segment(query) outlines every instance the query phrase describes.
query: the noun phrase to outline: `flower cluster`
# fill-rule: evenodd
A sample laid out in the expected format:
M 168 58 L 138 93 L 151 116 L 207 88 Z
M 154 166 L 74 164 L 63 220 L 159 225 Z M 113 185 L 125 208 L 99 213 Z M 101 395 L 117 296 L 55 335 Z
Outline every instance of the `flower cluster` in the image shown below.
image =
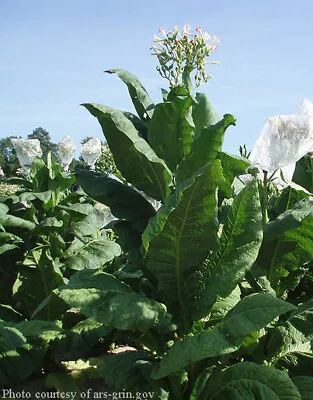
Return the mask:
M 203 32 L 200 26 L 196 28 L 196 34 L 190 33 L 191 26 L 186 24 L 180 34 L 178 27 L 174 27 L 173 31 L 167 32 L 165 28 L 159 28 L 162 37 L 155 35 L 153 41 L 157 44 L 150 47 L 153 51 L 152 55 L 156 55 L 160 64 L 157 69 L 161 76 L 169 80 L 171 88 L 183 82 L 184 75 L 190 77 L 191 72 L 196 71 L 194 76 L 196 87 L 206 82 L 213 76 L 207 75 L 205 68 L 206 64 L 216 64 L 219 62 L 213 61 L 209 62 L 205 61 L 212 51 L 216 50 L 219 39 L 215 36 L 211 37 L 207 32 Z

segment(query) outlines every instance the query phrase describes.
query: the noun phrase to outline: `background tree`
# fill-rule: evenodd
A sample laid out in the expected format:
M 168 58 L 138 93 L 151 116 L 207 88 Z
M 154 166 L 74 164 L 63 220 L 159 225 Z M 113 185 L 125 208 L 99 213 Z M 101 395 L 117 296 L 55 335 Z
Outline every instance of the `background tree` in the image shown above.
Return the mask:
M 11 136 L 4 138 L 0 139 L 0 167 L 1 167 L 3 171 L 5 176 L 13 176 L 16 172 L 16 171 L 19 167 L 19 163 L 13 145 L 11 141 L 12 138 L 17 138 L 17 136 Z
M 43 156 L 46 156 L 48 152 L 52 152 L 51 153 L 56 159 L 58 159 L 57 150 L 57 144 L 53 143 L 51 139 L 50 135 L 48 131 L 41 127 L 37 127 L 33 132 L 26 137 L 29 139 L 37 139 L 41 142 L 40 143 L 43 154 Z

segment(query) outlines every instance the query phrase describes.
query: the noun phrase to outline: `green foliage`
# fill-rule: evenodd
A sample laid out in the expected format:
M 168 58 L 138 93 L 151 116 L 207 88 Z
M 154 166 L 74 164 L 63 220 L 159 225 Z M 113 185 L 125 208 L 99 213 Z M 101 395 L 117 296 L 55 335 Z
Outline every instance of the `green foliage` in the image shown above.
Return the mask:
M 11 136 L 4 138 L 0 139 L 0 167 L 1 167 L 3 171 L 5 176 L 11 176 L 15 174 L 17 169 L 19 168 L 19 164 L 17 156 L 12 143 L 11 140 L 13 138 L 18 138 L 15 136 Z
M 204 93 L 193 96 L 189 86 L 172 87 L 169 93 L 164 91 L 163 102 L 155 105 L 138 79 L 127 71 L 110 69 L 125 83 L 138 115 L 95 104 L 83 105 L 98 120 L 108 143 L 97 171 L 82 169 L 73 175 L 64 173 L 48 152 L 45 159 L 34 162 L 28 179 L 14 178 L 21 190 L 0 198 L 0 387 L 37 382 L 46 389 L 82 391 L 84 387 L 105 383 L 111 390 L 153 393 L 162 400 L 249 399 L 307 399 L 312 398 L 313 340 L 313 235 L 312 201 L 309 170 L 283 191 L 274 190 L 268 180 L 253 176 L 246 185 L 238 179 L 250 166 L 248 158 L 232 156 L 221 150 L 226 130 L 236 122 L 232 115 L 226 113 L 220 121 Z M 49 138 L 46 133 L 37 131 L 43 140 Z M 122 179 L 107 176 L 112 173 Z

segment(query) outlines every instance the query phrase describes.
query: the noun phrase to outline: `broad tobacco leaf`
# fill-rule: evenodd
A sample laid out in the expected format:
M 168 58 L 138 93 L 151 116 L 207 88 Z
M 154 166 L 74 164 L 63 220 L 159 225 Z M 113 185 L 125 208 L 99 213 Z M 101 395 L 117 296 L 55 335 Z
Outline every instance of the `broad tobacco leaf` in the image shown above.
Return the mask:
M 222 370 L 215 370 L 208 379 L 206 383 L 196 399 L 201 400 L 224 400 L 233 399 L 248 400 L 252 399 L 265 400 L 303 400 L 295 384 L 285 372 L 276 369 L 268 366 L 259 365 L 249 362 L 242 362 Z
M 134 227 L 141 232 L 144 230 L 150 218 L 155 215 L 155 211 L 151 204 L 139 193 L 127 185 L 120 182 L 105 175 L 92 171 L 82 170 L 77 173 L 78 180 L 84 191 L 94 199 L 108 206 L 115 217 L 129 221 L 132 225 Z
M 113 259 L 121 254 L 121 249 L 119 245 L 113 241 L 109 240 L 104 236 L 93 238 L 91 237 L 75 238 L 70 246 L 64 254 L 65 263 L 71 270 L 96 269 L 101 268 L 107 263 L 113 260 Z
M 127 285 L 116 278 L 112 275 L 101 272 L 93 272 L 89 270 L 84 270 L 75 274 L 70 280 L 68 284 L 54 291 L 56 294 L 72 308 L 78 309 L 84 315 L 101 322 L 108 327 L 124 330 L 138 330 L 145 332 L 152 328 L 163 331 L 171 328 L 170 321 L 172 317 L 168 314 L 164 305 L 139 293 L 135 292 Z
M 154 105 L 146 90 L 135 75 L 132 74 L 127 71 L 120 69 L 111 69 L 104 72 L 111 74 L 116 73 L 121 80 L 127 85 L 130 96 L 134 106 L 137 112 L 139 117 L 144 121 L 149 121 L 152 117 L 154 109 Z
M 98 119 L 111 151 L 112 151 L 116 165 L 119 170 L 128 182 L 134 185 L 137 189 L 141 190 L 154 199 L 163 201 L 169 195 L 172 182 L 172 176 L 171 172 L 163 161 L 155 153 L 149 145 L 141 136 L 133 124 L 122 112 L 109 107 L 95 104 L 83 104 L 84 107 L 94 116 Z
M 148 135 L 149 144 L 160 158 L 164 160 L 169 168 L 174 171 L 179 163 L 189 154 L 193 140 L 194 129 L 193 122 L 189 115 L 191 105 L 193 104 L 193 100 L 188 91 L 183 85 L 172 89 L 167 98 L 166 102 L 157 104 L 154 111 L 153 116 L 149 124 Z
M 227 218 L 222 230 L 220 247 L 207 259 L 205 277 L 203 281 L 204 288 L 199 294 L 198 304 L 194 313 L 194 318 L 198 319 L 207 315 L 210 309 L 218 298 L 224 298 L 230 295 L 231 293 L 242 280 L 247 272 L 252 266 L 256 259 L 261 245 L 263 236 L 262 215 L 257 182 L 253 181 L 246 186 L 235 198 L 228 212 Z
M 18 275 L 13 287 L 14 300 L 20 302 L 23 309 L 23 313 L 27 315 L 31 315 L 40 302 L 47 298 L 53 289 L 64 284 L 64 279 L 57 260 L 53 260 L 46 246 L 39 246 L 36 248 L 31 249 L 23 262 L 23 264 L 19 269 Z M 49 306 L 46 311 L 46 316 L 49 320 Z
M 241 345 L 246 336 L 263 328 L 278 316 L 295 308 L 294 306 L 267 293 L 261 293 L 248 296 L 244 298 L 231 310 L 227 314 L 224 319 L 213 328 L 204 331 L 193 336 L 188 336 L 182 341 L 176 341 L 161 361 L 158 368 L 154 371 L 153 378 L 158 379 L 181 371 L 192 363 L 208 358 L 215 357 L 231 353 L 237 350 Z
M 225 114 L 222 120 L 218 122 L 214 125 L 202 128 L 201 136 L 199 136 L 193 141 L 190 152 L 184 160 L 182 160 L 177 169 L 176 176 L 178 182 L 182 182 L 189 178 L 198 171 L 205 166 L 211 161 L 215 159 L 221 150 L 224 136 L 226 129 L 231 125 L 236 125 L 236 120 L 231 114 Z
M 267 224 L 264 229 L 264 239 L 257 262 L 267 272 L 267 276 L 272 286 L 278 293 L 283 294 L 286 289 L 294 289 L 306 271 L 300 268 L 313 259 L 313 198 L 308 197 L 295 204 L 294 206 L 281 214 L 273 221 Z
M 192 108 L 192 116 L 195 126 L 195 138 L 200 137 L 203 127 L 208 127 L 217 123 L 220 119 L 220 118 L 216 111 L 208 99 L 206 93 L 196 93 L 195 102 Z
M 217 212 L 217 189 L 223 178 L 219 160 L 214 160 L 197 175 L 177 187 L 174 193 L 168 198 L 163 206 L 149 223 L 143 235 L 143 243 L 148 271 L 153 274 L 158 284 L 158 289 L 162 300 L 169 308 L 177 313 L 186 313 L 189 299 L 194 295 L 188 287 L 184 289 L 186 278 L 195 272 L 198 266 L 205 258 L 210 250 L 214 249 L 218 246 L 217 231 L 218 227 Z

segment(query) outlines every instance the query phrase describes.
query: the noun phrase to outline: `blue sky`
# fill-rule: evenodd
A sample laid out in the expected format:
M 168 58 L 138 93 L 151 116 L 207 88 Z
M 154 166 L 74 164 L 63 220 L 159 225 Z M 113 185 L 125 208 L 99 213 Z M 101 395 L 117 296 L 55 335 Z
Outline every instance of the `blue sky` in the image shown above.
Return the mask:
M 77 1 L 71 0 L 0 0 L 0 27 L 0 138 L 15 134 L 25 137 L 37 127 L 41 126 L 49 131 L 53 141 L 58 142 L 66 135 L 70 135 L 78 144 L 84 136 L 103 137 L 99 124 L 79 103 L 95 102 L 126 110 L 133 110 L 126 88 L 116 76 L 106 75 L 102 71 L 112 68 L 126 69 L 138 76 L 155 102 L 161 101 L 160 88 L 167 87 L 167 81 L 161 79 L 155 69 L 157 63 L 150 51 L 153 36 L 161 25 L 169 29 L 189 23 L 193 29 L 200 25 L 211 34 L 215 34 L 222 40 L 213 56 L 221 64 L 209 66 L 207 71 L 215 77 L 199 89 L 206 93 L 220 114 L 231 113 L 237 118 L 237 126 L 228 131 L 224 147 L 226 151 L 237 153 L 240 144 L 246 143 L 248 148 L 252 147 L 267 118 L 275 115 L 296 113 L 304 98 L 313 99 L 313 0 L 266 0 L 260 1 L 246 0 L 194 1 L 100 0 Z

